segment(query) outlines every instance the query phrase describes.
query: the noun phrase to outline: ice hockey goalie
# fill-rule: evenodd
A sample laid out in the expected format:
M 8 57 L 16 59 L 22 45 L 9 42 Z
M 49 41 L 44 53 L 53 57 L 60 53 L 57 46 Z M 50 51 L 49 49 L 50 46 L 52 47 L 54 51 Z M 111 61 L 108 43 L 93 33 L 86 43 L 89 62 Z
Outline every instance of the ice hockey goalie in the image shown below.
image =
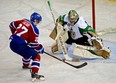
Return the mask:
M 62 37 L 62 42 L 63 42 L 66 49 L 67 51 L 69 47 L 74 43 L 78 45 L 81 45 L 85 47 L 87 46 L 88 48 L 88 46 L 93 48 L 95 49 L 89 50 L 92 54 L 103 57 L 105 59 L 109 58 L 110 54 L 110 50 L 108 48 L 104 47 L 102 40 L 99 38 L 95 30 L 89 25 L 88 24 L 84 19 L 84 18 L 79 16 L 77 12 L 74 10 L 70 10 L 69 13 L 58 17 L 57 21 L 56 19 L 56 24 L 54 29 L 53 30 L 50 35 L 50 37 L 56 41 L 56 43 L 52 45 L 51 49 L 53 53 L 57 51 L 59 51 L 63 50 L 60 45 L 59 42 L 60 41 L 59 38 Z M 75 48 L 77 48 L 76 46 Z

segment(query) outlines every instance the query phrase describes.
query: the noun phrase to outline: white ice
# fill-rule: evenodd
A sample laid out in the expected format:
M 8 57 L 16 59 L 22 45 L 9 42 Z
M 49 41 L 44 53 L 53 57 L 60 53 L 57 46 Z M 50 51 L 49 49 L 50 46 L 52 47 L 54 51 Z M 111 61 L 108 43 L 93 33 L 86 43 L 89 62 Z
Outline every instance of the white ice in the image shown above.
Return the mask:
M 49 35 L 54 26 L 53 18 L 52 17 L 51 13 L 47 4 L 47 0 L 0 0 L 0 83 L 32 83 L 29 70 L 25 70 L 21 69 L 22 65 L 21 58 L 20 56 L 12 52 L 9 47 L 9 41 L 8 39 L 10 35 L 9 24 L 11 21 L 24 18 L 29 18 L 32 12 L 36 11 L 40 13 L 42 15 L 43 19 L 43 20 L 40 26 L 37 27 L 40 29 L 40 35 L 39 42 L 43 44 L 47 50 L 46 51 L 50 49 L 50 47 L 54 41 L 50 38 L 49 39 Z M 108 62 L 104 63 L 100 62 L 88 62 L 87 66 L 81 69 L 76 69 L 61 62 L 45 54 L 42 55 L 42 56 L 40 72 L 38 73 L 45 75 L 46 80 L 45 81 L 41 81 L 41 83 L 116 83 L 116 61 L 114 62 Z M 113 49 L 112 50 L 115 58 L 116 54 L 115 50 L 116 48 L 116 18 L 116 0 L 95 0 L 96 2 L 96 30 L 105 41 L 110 42 L 105 44 L 109 46 Z M 78 11 L 80 15 L 84 17 L 88 22 L 88 23 L 92 25 L 91 8 L 91 0 L 51 0 L 52 7 L 53 13 L 56 19 L 59 15 L 67 13 L 70 9 L 74 9 Z M 81 63 L 75 63 L 77 65 Z M 113 33 L 109 33 L 110 32 L 115 32 Z M 105 34 L 103 33 L 107 33 L 108 34 Z

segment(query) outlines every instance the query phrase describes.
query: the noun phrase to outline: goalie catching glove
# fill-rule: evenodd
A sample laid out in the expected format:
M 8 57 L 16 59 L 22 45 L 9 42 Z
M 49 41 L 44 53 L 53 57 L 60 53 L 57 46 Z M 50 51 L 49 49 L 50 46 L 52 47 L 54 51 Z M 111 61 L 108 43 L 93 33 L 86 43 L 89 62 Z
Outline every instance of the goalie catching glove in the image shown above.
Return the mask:
M 88 34 L 83 34 L 88 37 L 88 43 L 93 47 L 95 47 L 95 50 L 93 50 L 94 53 L 101 56 L 105 59 L 109 58 L 110 56 L 110 52 L 111 52 L 108 48 L 104 47 L 102 40 L 102 39 L 96 37 L 92 37 Z
M 103 44 L 102 40 L 98 38 L 92 37 L 89 39 L 88 40 L 89 44 L 97 49 L 102 49 L 104 47 Z
M 91 35 L 87 33 L 82 35 L 87 36 L 88 40 L 88 42 L 89 44 L 97 49 L 102 49 L 103 47 L 102 39 L 98 38 L 97 37 L 93 35 L 93 37 L 91 37 L 92 33 Z
M 101 56 L 105 59 L 109 58 L 110 54 L 111 51 L 107 48 L 103 46 L 103 43 L 101 39 L 94 38 L 90 40 L 90 42 L 93 44 L 91 45 L 97 49 L 93 51 L 95 52 L 94 53 Z M 87 41 L 89 42 L 89 40 Z

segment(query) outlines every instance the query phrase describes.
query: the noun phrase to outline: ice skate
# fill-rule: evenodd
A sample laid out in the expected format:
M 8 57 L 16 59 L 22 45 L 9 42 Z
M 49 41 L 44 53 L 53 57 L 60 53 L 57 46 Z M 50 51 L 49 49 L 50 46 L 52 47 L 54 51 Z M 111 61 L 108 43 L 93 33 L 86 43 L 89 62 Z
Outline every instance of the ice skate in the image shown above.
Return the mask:
M 67 55 L 69 54 L 65 54 L 64 57 L 65 59 L 63 60 L 72 61 L 72 58 Z
M 42 75 L 38 75 L 37 73 L 31 72 L 31 75 L 32 81 L 40 80 L 43 81 L 45 80 L 45 77 Z
M 22 66 L 22 69 L 31 69 L 31 67 L 30 66 L 26 67 L 27 66 Z

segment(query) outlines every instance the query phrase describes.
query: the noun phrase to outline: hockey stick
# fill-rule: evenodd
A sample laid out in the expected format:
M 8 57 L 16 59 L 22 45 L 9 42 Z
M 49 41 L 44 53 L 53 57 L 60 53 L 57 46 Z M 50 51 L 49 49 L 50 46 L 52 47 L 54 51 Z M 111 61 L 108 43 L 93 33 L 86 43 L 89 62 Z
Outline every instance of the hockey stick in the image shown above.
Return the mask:
M 53 14 L 51 6 L 50 1 L 47 1 L 51 14 L 53 19 L 55 25 L 55 18 Z
M 56 35 L 57 33 L 56 39 L 59 39 L 59 43 L 63 53 L 63 55 L 69 59 L 72 59 L 67 55 L 67 51 L 64 43 L 63 40 L 62 36 L 60 36 L 58 35 L 62 32 L 57 32 L 57 30 L 55 26 Z M 54 25 L 55 23 L 55 18 L 53 13 L 52 10 L 51 6 L 50 1 L 47 1 L 48 5 L 52 15 L 53 21 L 54 19 Z M 86 64 L 88 63 L 86 63 L 82 65 L 80 66 L 82 66 Z M 61 59 L 60 61 L 62 61 Z M 50 55 L 50 54 L 49 53 L 49 55 Z M 66 63 L 67 65 L 67 62 Z
M 56 25 L 55 22 L 55 18 L 52 10 L 50 1 L 47 1 L 51 14 L 54 22 L 54 25 Z M 57 30 L 55 26 L 54 30 L 55 29 L 56 34 L 57 34 Z
M 67 62 L 66 61 L 55 56 L 49 53 L 45 52 L 44 53 L 62 62 L 73 67 L 77 69 L 81 68 L 87 65 L 87 62 L 85 62 L 81 64 L 76 66 Z
M 62 33 L 61 32 L 57 32 L 57 28 L 55 26 L 55 30 L 57 35 L 55 39 L 55 40 L 59 39 L 59 43 L 62 50 L 64 56 L 65 55 L 68 59 L 72 59 L 68 56 L 67 55 L 67 51 L 64 43 L 63 40 L 62 36 L 58 36 Z M 51 6 L 50 1 L 47 1 L 48 5 L 52 15 L 54 22 L 55 25 L 55 18 L 53 13 L 52 10 Z

